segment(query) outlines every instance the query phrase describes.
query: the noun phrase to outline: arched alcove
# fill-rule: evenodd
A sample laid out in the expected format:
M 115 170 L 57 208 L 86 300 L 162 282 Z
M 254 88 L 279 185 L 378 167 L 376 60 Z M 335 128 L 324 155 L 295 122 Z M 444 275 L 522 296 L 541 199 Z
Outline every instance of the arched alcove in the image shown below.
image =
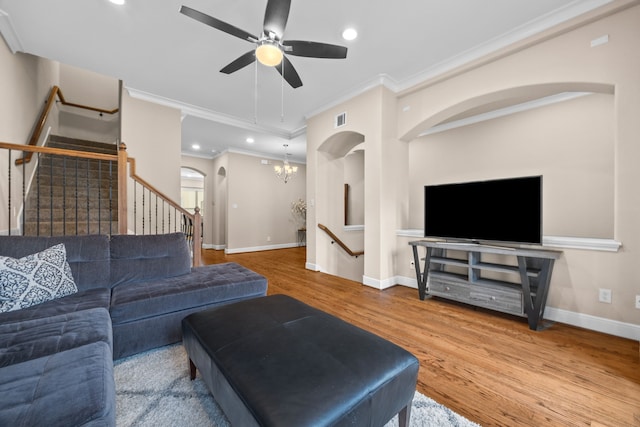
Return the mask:
M 339 132 L 333 135 L 326 140 L 319 146 L 318 151 L 328 154 L 335 158 L 340 158 L 345 156 L 356 146 L 364 142 L 365 136 L 361 133 L 350 131 L 342 131 L 344 132 Z
M 353 161 L 360 155 L 363 159 L 365 135 L 359 132 L 343 131 L 334 134 L 327 138 L 318 148 L 318 176 L 317 180 L 318 194 L 322 194 L 322 203 L 316 207 L 316 218 L 317 222 L 326 226 L 334 233 L 353 251 L 358 251 L 364 249 L 364 160 L 358 170 L 349 169 L 355 166 Z M 321 262 L 330 270 L 339 276 L 348 278 L 352 280 L 361 281 L 364 273 L 364 257 L 355 258 L 350 256 L 336 245 L 330 245 L 330 249 L 326 251 L 328 258 Z M 357 212 L 362 212 L 360 223 L 354 226 L 345 224 L 347 214 L 346 207 Z M 352 184 L 351 188 L 360 193 L 359 195 L 354 194 L 347 200 L 345 190 L 347 184 Z M 319 241 L 324 250 L 330 239 L 324 235 Z M 353 201 L 358 200 L 359 206 L 349 206 L 349 200 Z
M 410 175 L 413 181 L 411 198 L 412 226 L 421 226 L 422 196 L 420 192 L 424 184 L 460 182 L 518 176 L 543 175 L 543 234 L 548 237 L 595 238 L 605 239 L 614 237 L 615 195 L 615 98 L 613 85 L 595 83 L 554 83 L 510 88 L 461 101 L 423 119 L 412 131 L 417 135 L 410 143 Z M 508 195 L 516 203 L 524 203 L 512 195 Z
M 427 132 L 437 126 L 490 112 L 533 102 L 537 100 L 570 93 L 591 93 L 614 94 L 616 88 L 610 84 L 591 82 L 556 82 L 512 87 L 460 100 L 425 117 L 419 118 L 419 122 L 414 125 L 410 130 L 400 137 L 401 140 L 410 141 Z

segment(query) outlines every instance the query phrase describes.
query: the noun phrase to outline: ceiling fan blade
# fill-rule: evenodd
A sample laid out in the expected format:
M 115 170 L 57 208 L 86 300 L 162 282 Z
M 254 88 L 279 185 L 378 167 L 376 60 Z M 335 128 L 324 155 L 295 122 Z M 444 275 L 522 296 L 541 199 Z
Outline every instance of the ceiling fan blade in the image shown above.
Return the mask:
M 255 51 L 251 50 L 238 58 L 220 70 L 221 73 L 230 74 L 243 68 L 255 61 Z
M 281 63 L 275 67 L 278 71 L 290 85 L 294 89 L 302 86 L 302 82 L 297 72 L 292 64 L 285 55 Z M 284 75 L 283 72 L 283 63 L 284 65 Z
M 264 22 L 264 33 L 268 36 L 271 31 L 276 35 L 279 41 L 283 36 L 290 10 L 291 0 L 268 0 L 265 13 Z
M 227 23 L 219 20 L 196 10 L 183 5 L 180 10 L 181 13 L 200 22 L 224 32 L 247 41 L 253 42 L 257 41 L 257 38 L 251 34 L 245 31 Z
M 298 56 L 319 58 L 342 59 L 347 57 L 347 48 L 342 46 L 308 41 L 289 40 L 282 43 L 285 47 L 291 47 L 293 50 L 286 50 L 287 54 Z

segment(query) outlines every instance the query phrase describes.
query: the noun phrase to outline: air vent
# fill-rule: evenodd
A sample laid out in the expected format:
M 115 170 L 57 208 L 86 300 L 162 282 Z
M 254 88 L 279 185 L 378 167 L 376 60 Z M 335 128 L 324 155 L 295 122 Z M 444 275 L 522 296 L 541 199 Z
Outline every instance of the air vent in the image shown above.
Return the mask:
M 335 128 L 337 128 L 346 125 L 346 112 L 343 112 L 335 117 Z

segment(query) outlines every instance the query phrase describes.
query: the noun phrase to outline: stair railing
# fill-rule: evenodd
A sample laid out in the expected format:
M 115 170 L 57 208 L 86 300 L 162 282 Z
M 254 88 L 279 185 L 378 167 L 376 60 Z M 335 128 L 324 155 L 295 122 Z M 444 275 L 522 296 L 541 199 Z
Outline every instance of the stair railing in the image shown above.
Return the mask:
M 160 228 L 164 231 L 165 224 L 171 229 L 171 218 L 175 227 L 180 223 L 181 230 L 186 234 L 192 250 L 194 266 L 200 266 L 202 242 L 202 219 L 199 208 L 195 207 L 193 214 L 181 206 L 152 185 L 136 174 L 136 165 L 135 158 L 126 156 L 126 145 L 121 142 L 119 150 L 119 158 L 124 156 L 129 164 L 129 176 L 134 181 L 133 192 L 134 206 L 133 210 L 134 226 L 134 234 L 143 234 L 150 233 L 155 228 L 156 234 Z M 121 208 L 120 216 L 127 217 L 126 204 L 125 208 Z M 141 206 L 141 216 L 137 215 L 139 203 Z M 178 213 L 183 217 L 184 221 L 178 220 Z M 118 191 L 127 193 L 126 187 Z M 121 235 L 126 232 L 121 225 Z M 170 215 L 173 209 L 174 217 Z M 118 183 L 127 181 L 123 179 Z M 142 230 L 137 230 L 139 225 Z
M 186 218 L 194 225 L 191 240 L 194 267 L 201 264 L 202 231 L 202 220 L 198 207 L 191 213 L 135 173 L 135 158 L 128 157 L 125 144 L 121 142 L 117 155 L 95 153 L 65 149 L 13 144 L 0 142 L 0 159 L 8 161 L 6 195 L 7 205 L 5 210 L 0 211 L 0 219 L 6 216 L 7 234 L 12 234 L 12 227 L 20 228 L 18 210 L 14 204 L 20 204 L 19 209 L 22 213 L 22 234 L 25 230 L 25 209 L 28 191 L 35 188 L 39 192 L 39 179 L 37 171 L 34 184 L 29 177 L 26 168 L 26 161 L 20 162 L 19 167 L 13 159 L 13 152 L 21 152 L 24 158 L 45 155 L 64 159 L 72 159 L 76 166 L 75 173 L 69 180 L 75 182 L 75 189 L 70 185 L 68 191 L 75 191 L 75 214 L 76 226 L 73 230 L 63 230 L 63 234 L 90 234 L 95 231 L 89 225 L 89 212 L 91 208 L 89 177 L 89 172 L 84 176 L 78 176 L 77 162 L 95 160 L 108 163 L 110 170 L 115 169 L 113 174 L 117 179 L 117 231 L 110 228 L 109 234 L 158 234 L 173 231 L 185 231 L 181 219 Z M 79 204 L 81 209 L 87 209 L 87 230 L 79 230 L 77 224 Z M 87 188 L 87 196 L 78 201 L 77 185 L 82 181 Z M 128 185 L 131 181 L 133 186 L 132 211 L 128 210 Z M 51 217 L 50 234 L 53 235 L 53 202 L 50 202 L 49 213 Z M 38 202 L 36 235 L 40 234 L 40 207 Z M 13 175 L 21 175 L 22 182 L 14 183 Z M 53 199 L 53 187 L 51 179 L 49 183 L 50 192 L 49 197 Z M 116 190 L 109 185 L 109 201 Z M 98 204 L 102 198 L 98 189 Z M 98 217 L 98 232 L 102 231 Z M 129 217 L 134 221 L 129 228 Z M 138 216 L 138 207 L 141 203 L 142 207 Z M 63 184 L 63 192 L 68 187 Z M 15 195 L 16 191 L 22 194 Z
M 61 90 L 58 86 L 53 86 L 51 90 L 40 115 L 33 130 L 27 145 L 30 146 L 37 146 L 37 144 L 40 139 L 56 99 L 57 98 L 62 105 L 98 112 L 102 114 L 115 114 L 120 110 L 117 108 L 110 110 L 74 103 L 68 102 L 65 98 Z M 33 152 L 29 151 L 24 151 L 27 153 L 21 158 L 16 159 L 15 163 L 18 165 L 30 162 Z
M 356 257 L 364 255 L 364 251 L 353 251 L 343 242 L 329 229 L 324 225 L 319 223 L 317 227 L 326 232 L 332 240 L 331 244 L 337 243 L 341 248 L 351 256 Z

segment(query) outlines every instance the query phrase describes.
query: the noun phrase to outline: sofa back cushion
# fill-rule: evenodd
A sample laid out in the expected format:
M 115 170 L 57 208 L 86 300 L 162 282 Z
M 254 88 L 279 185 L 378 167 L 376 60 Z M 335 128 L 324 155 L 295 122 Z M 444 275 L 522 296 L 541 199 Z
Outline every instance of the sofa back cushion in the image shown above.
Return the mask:
M 0 255 L 15 258 L 21 258 L 44 250 L 60 243 L 64 243 L 68 262 L 76 285 L 79 290 L 110 287 L 110 260 L 108 235 L 85 235 L 75 236 L 57 236 L 53 237 L 37 236 L 0 236 Z
M 169 234 L 149 235 L 115 235 L 111 237 L 110 247 L 111 257 L 111 282 L 113 286 L 129 283 L 179 276 L 190 273 L 192 263 L 189 249 L 184 233 L 173 233 Z

